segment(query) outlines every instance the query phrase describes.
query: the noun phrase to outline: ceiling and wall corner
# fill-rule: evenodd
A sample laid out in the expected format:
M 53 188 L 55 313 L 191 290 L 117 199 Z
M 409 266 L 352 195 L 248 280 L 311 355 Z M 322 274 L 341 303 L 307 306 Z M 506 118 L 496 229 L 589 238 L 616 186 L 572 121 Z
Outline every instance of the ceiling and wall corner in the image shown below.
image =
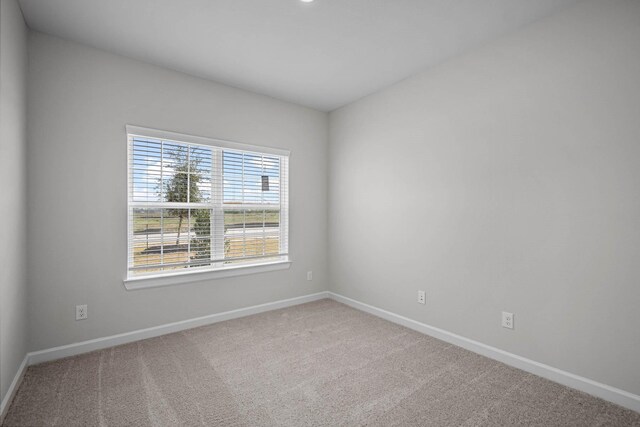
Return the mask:
M 569 6 L 578 0 L 348 0 L 317 0 L 312 3 L 304 3 L 298 0 L 180 0 L 20 0 L 28 25 L 32 29 L 161 66 L 324 111 L 329 111 L 372 93 L 436 64 L 479 46 Z

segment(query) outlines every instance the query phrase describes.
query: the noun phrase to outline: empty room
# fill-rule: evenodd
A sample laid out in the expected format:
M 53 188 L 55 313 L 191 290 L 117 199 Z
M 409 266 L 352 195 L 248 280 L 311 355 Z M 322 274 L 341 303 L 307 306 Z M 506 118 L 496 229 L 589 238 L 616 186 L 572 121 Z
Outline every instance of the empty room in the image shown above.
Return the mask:
M 640 426 L 640 0 L 0 0 L 0 426 Z

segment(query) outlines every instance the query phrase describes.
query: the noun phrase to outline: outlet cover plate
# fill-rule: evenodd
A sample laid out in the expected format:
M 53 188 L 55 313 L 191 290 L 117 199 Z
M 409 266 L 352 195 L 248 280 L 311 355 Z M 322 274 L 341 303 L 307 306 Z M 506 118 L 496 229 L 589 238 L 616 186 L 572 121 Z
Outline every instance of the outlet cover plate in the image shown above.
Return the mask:
M 418 293 L 418 303 L 422 304 L 426 304 L 426 295 L 425 291 L 419 290 Z
M 76 320 L 83 320 L 88 318 L 87 304 L 84 305 L 76 305 Z
M 506 312 L 502 312 L 502 325 L 504 328 L 513 329 L 514 327 L 514 314 L 512 313 Z

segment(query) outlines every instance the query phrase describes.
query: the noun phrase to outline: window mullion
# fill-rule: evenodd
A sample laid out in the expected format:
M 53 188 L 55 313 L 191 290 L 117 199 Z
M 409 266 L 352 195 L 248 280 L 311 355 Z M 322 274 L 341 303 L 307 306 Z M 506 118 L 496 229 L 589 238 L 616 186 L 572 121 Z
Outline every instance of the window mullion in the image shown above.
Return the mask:
M 262 248 L 261 254 L 265 256 L 266 248 L 266 230 L 265 226 L 266 216 L 266 211 L 264 207 L 264 193 L 261 182 L 260 204 L 262 205 L 262 235 L 261 244 Z M 264 156 L 260 155 L 261 168 L 260 172 L 261 178 L 265 175 Z
M 247 211 L 246 207 L 242 209 L 243 214 L 243 218 L 242 239 L 242 249 L 243 257 L 246 257 L 246 211 Z M 243 153 L 241 157 L 242 159 L 242 176 L 241 180 L 242 200 L 242 206 L 246 205 L 245 204 L 245 185 L 246 187 L 245 178 L 245 154 Z
M 187 258 L 190 262 L 191 258 L 191 213 L 192 209 L 188 209 L 187 212 L 188 225 L 187 232 Z
M 164 141 L 161 141 L 160 148 L 160 199 L 164 201 L 164 195 L 165 191 L 164 184 Z M 160 232 L 161 236 L 160 243 L 160 264 L 164 264 L 164 208 L 160 208 Z
M 187 195 L 186 202 L 190 204 L 191 190 L 190 184 L 191 176 L 191 163 L 190 154 L 191 150 L 190 146 L 187 146 L 187 186 L 186 191 Z
M 211 178 L 213 187 L 212 191 L 213 205 L 213 211 L 211 217 L 211 225 L 210 223 L 211 237 L 210 235 L 212 249 L 211 254 L 211 259 L 218 261 L 213 265 L 220 266 L 225 256 L 224 251 L 224 211 L 223 207 L 224 197 L 223 151 L 219 149 L 212 150 L 212 174 Z

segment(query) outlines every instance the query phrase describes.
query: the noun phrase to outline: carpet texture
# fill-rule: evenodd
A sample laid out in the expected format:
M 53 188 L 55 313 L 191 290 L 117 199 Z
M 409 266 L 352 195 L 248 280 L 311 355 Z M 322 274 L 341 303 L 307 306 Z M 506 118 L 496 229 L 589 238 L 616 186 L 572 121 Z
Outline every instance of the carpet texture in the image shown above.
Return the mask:
M 4 426 L 198 426 L 308 426 L 396 425 L 473 426 L 487 425 L 592 426 L 640 426 L 640 414 L 636 413 L 356 310 L 331 300 L 315 302 L 220 323 L 30 367 L 5 419 Z

